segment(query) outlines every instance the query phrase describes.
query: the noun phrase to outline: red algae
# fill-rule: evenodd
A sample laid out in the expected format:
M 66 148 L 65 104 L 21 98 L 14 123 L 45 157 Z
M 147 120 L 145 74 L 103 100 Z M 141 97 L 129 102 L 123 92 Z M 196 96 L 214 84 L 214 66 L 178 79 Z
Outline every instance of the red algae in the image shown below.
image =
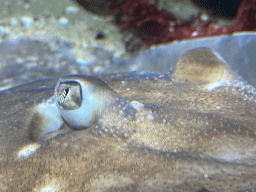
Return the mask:
M 215 26 L 212 20 L 202 21 L 199 18 L 199 16 L 191 18 L 189 21 L 184 21 L 180 22 L 172 13 L 170 13 L 163 9 L 159 10 L 156 5 L 151 4 L 146 0 L 108 0 L 108 6 L 111 12 L 115 15 L 120 19 L 120 23 L 123 30 L 134 28 L 138 30 L 139 34 L 143 41 L 147 46 L 164 43 L 170 42 L 176 40 L 187 39 L 199 37 L 211 36 L 225 34 L 232 34 L 233 32 L 248 31 L 256 31 L 256 0 L 243 0 L 238 9 L 236 17 L 233 24 L 229 26 Z M 126 17 L 124 21 L 121 21 L 122 16 Z

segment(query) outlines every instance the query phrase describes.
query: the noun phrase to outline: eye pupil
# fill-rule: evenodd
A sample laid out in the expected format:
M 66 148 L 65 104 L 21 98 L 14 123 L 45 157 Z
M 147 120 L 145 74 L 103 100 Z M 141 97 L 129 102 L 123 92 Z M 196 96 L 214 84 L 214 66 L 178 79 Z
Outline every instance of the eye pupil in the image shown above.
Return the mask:
M 64 91 L 63 97 L 66 98 L 66 96 L 67 96 L 69 92 L 69 88 L 66 88 Z
M 59 103 L 63 103 L 65 100 L 69 92 L 69 88 L 65 88 L 62 94 L 61 93 L 61 97 L 59 99 Z

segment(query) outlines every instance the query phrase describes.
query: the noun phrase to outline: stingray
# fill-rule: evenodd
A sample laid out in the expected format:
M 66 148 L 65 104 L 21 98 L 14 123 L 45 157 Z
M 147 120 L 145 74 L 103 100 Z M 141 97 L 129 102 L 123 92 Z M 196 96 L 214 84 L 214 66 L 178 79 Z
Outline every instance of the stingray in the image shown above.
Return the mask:
M 255 139 L 256 129 L 254 88 L 246 83 L 230 69 L 228 65 L 219 55 L 209 48 L 200 48 L 189 51 L 183 55 L 177 63 L 173 72 L 164 74 L 148 73 L 121 73 L 96 77 L 71 75 L 58 79 L 44 79 L 10 89 L 0 93 L 1 150 L 0 157 L 1 165 L 0 186 L 3 191 L 231 191 L 254 190 L 256 186 L 256 154 Z

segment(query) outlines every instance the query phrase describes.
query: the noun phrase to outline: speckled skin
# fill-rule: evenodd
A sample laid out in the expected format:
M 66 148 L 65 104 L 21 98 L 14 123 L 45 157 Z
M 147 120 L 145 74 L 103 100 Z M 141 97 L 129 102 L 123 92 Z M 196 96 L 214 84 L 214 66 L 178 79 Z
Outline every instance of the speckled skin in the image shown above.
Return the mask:
M 41 143 L 41 147 L 33 154 L 23 159 L 17 159 L 17 153 L 20 148 L 30 143 L 28 128 L 35 103 L 39 103 L 53 95 L 56 80 L 41 81 L 15 88 L 1 93 L 0 98 L 1 105 L 0 116 L 1 125 L 0 156 L 1 163 L 0 188 L 4 191 L 34 190 L 39 191 L 49 189 L 57 191 L 199 191 L 204 189 L 210 191 L 238 191 L 256 189 L 255 145 L 256 109 L 255 102 L 246 93 L 242 95 L 238 89 L 222 87 L 212 91 L 203 91 L 195 86 L 188 85 L 172 81 L 172 76 L 168 75 L 126 73 L 100 77 L 125 100 L 136 101 L 144 104 L 140 111 L 134 112 L 130 103 L 119 100 L 109 106 L 107 111 L 101 116 L 99 123 L 88 129 L 72 132 Z M 148 118 L 150 113 L 154 118 Z

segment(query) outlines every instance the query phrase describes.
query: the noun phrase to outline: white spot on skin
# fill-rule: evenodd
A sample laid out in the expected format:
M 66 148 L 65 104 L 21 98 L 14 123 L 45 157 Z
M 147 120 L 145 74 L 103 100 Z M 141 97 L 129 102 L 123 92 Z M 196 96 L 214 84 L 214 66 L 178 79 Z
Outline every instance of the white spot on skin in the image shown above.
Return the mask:
M 18 158 L 25 158 L 29 156 L 35 152 L 41 145 L 37 143 L 33 143 L 29 144 L 25 146 L 21 149 L 19 150 L 17 154 Z
M 153 114 L 151 110 L 147 108 L 145 108 L 144 104 L 141 103 L 137 101 L 133 101 L 129 103 L 133 106 L 131 107 L 133 107 L 142 114 L 145 115 L 145 116 L 147 119 L 152 121 L 153 119 L 154 121 L 154 117 Z
M 147 119 L 153 121 L 154 119 L 154 118 L 152 114 L 148 114 L 146 117 Z
M 140 111 L 144 108 L 144 104 L 141 103 L 137 101 L 133 101 L 129 103 L 137 110 Z
M 231 82 L 229 81 L 224 80 L 220 80 L 207 86 L 207 90 L 212 91 L 217 88 L 224 86 L 231 86 Z
M 48 175 L 50 174 L 45 174 L 41 179 L 42 183 L 44 183 L 44 184 L 40 186 L 41 185 L 35 186 L 37 187 L 32 190 L 35 192 L 58 192 L 63 191 L 63 187 L 67 186 L 66 182 L 65 184 L 61 183 L 61 181 L 57 179 L 52 178 Z
M 54 192 L 55 191 L 52 187 L 48 186 L 40 190 L 40 192 Z
M 125 85 L 129 84 L 125 81 L 120 82 L 123 84 L 121 85 Z

